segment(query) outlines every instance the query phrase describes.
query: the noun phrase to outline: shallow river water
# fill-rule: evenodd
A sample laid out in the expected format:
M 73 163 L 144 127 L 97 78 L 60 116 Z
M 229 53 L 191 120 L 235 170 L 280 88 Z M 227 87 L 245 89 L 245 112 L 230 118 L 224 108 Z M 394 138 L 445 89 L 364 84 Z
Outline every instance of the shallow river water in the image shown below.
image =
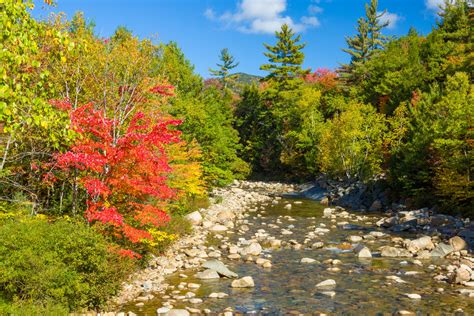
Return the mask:
M 367 214 L 368 219 L 356 222 L 338 218 L 337 222 L 346 221 L 358 225 L 360 229 L 346 230 L 335 226 L 335 222 L 322 216 L 324 207 L 312 200 L 283 198 L 278 205 L 266 205 L 261 207 L 246 218 L 251 223 L 250 230 L 242 234 L 237 232 L 238 226 L 232 232 L 225 234 L 234 245 L 240 238 L 251 239 L 259 229 L 263 229 L 272 236 L 286 241 L 295 240 L 302 245 L 307 234 L 322 224 L 331 230 L 326 234 L 315 238 L 298 250 L 285 248 L 276 250 L 265 249 L 263 256 L 271 260 L 272 268 L 263 268 L 252 262 L 227 259 L 224 251 L 221 260 L 240 277 L 252 276 L 255 282 L 255 288 L 235 289 L 230 287 L 231 279 L 222 278 L 217 280 L 199 280 L 193 277 L 197 270 L 186 270 L 172 275 L 167 279 L 170 284 L 177 285 L 181 282 L 190 282 L 202 284 L 200 288 L 194 291 L 197 298 L 203 299 L 203 303 L 193 305 L 188 302 L 176 302 L 173 308 L 183 308 L 187 306 L 202 309 L 208 308 L 215 314 L 222 312 L 226 307 L 231 307 L 235 313 L 248 314 L 282 315 L 290 313 L 316 314 L 321 313 L 343 315 L 390 315 L 401 310 L 411 311 L 419 315 L 467 315 L 474 314 L 474 299 L 459 295 L 455 286 L 435 281 L 431 265 L 441 265 L 446 263 L 441 260 L 422 260 L 423 266 L 413 264 L 413 258 L 387 258 L 377 257 L 377 247 L 390 244 L 390 237 L 398 236 L 375 227 L 378 216 Z M 354 252 L 342 249 L 348 235 L 365 235 L 374 229 L 390 234 L 388 237 L 363 243 L 371 249 L 374 256 L 372 259 L 358 259 Z M 139 308 L 131 304 L 126 308 L 140 315 L 156 315 L 156 309 L 162 306 L 163 301 L 158 297 Z M 336 280 L 335 296 L 331 297 L 322 294 L 315 288 L 316 284 L 327 279 Z M 327 271 L 334 265 L 324 262 L 330 259 L 339 259 L 342 263 L 337 266 L 341 271 Z M 224 292 L 230 295 L 223 299 L 207 298 L 211 292 Z M 317 241 L 324 241 L 324 249 L 310 249 L 311 244 Z M 320 263 L 303 264 L 299 261 L 304 257 L 316 259 Z M 387 276 L 398 276 L 407 283 L 400 283 L 387 279 Z M 415 293 L 421 295 L 421 299 L 409 299 L 404 293 Z M 282 235 L 281 230 L 289 227 L 293 234 L 289 235 Z M 293 203 L 290 210 L 283 208 L 286 203 Z M 270 228 L 268 224 L 277 224 L 280 228 Z M 408 235 L 397 235 L 403 237 L 417 237 Z M 178 274 L 187 274 L 187 279 Z M 181 292 L 186 293 L 190 289 L 186 289 Z M 211 244 L 217 241 L 210 239 Z

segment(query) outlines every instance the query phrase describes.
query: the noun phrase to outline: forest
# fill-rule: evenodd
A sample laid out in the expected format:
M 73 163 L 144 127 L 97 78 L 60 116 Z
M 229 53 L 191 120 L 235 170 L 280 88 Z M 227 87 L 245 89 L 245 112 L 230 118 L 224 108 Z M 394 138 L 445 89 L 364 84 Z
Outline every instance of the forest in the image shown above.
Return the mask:
M 0 0 L 0 240 L 0 313 L 19 315 L 59 314 L 104 307 L 127 276 L 192 229 L 183 216 L 205 205 L 210 191 L 242 179 L 276 180 L 303 183 L 323 176 L 339 181 L 368 183 L 382 177 L 386 182 L 394 200 L 402 199 L 417 207 L 430 206 L 452 215 L 474 216 L 474 86 L 472 82 L 474 67 L 474 11 L 466 0 L 448 1 L 431 32 L 422 36 L 413 27 L 405 36 L 387 37 L 376 0 L 366 3 L 366 15 L 354 22 L 357 34 L 346 38 L 347 47 L 341 47 L 350 57 L 350 62 L 335 69 L 303 69 L 305 34 L 298 34 L 285 24 L 275 34 L 274 42 L 261 45 L 268 62 L 260 67 L 267 75 L 261 78 L 238 73 L 239 62 L 227 48 L 215 53 L 217 65 L 210 65 L 210 79 L 198 75 L 176 41 L 164 43 L 138 37 L 126 27 L 118 27 L 111 38 L 97 37 L 94 24 L 80 12 L 68 20 L 61 13 L 43 21 L 32 18 L 33 2 L 29 0 Z

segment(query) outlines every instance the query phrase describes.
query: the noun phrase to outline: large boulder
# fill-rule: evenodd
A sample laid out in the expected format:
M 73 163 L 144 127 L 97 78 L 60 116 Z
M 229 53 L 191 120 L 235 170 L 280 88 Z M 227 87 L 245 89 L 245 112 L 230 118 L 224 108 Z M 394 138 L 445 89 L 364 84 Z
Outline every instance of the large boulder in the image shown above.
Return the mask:
M 191 213 L 190 213 L 185 216 L 185 220 L 186 219 L 194 225 L 198 225 L 201 224 L 203 219 L 201 214 L 199 211 L 195 211 Z
M 234 278 L 238 277 L 238 275 L 227 268 L 221 261 L 217 260 L 207 260 L 209 261 L 205 261 L 202 265 L 202 267 L 216 271 L 219 275 L 224 276 L 230 278 Z

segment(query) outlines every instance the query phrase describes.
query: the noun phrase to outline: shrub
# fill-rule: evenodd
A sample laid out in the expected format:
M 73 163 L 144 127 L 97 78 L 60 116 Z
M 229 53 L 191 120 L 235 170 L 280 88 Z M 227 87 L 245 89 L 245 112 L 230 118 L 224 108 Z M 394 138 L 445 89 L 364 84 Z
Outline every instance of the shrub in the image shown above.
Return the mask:
M 104 238 L 93 230 L 81 223 L 73 223 L 63 220 L 51 223 L 45 221 L 31 220 L 12 221 L 0 226 L 0 284 L 0 295 L 6 301 L 13 302 L 26 302 L 34 304 L 46 305 L 53 302 L 64 306 L 71 310 L 83 307 L 90 308 L 102 306 L 111 295 L 115 294 L 131 267 L 131 261 L 118 255 Z

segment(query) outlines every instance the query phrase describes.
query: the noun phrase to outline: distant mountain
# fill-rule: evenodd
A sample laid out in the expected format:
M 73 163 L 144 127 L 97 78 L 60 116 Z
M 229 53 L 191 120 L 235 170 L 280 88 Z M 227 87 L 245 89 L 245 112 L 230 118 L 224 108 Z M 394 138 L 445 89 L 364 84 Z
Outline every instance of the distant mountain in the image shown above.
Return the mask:
M 235 81 L 238 83 L 243 84 L 251 84 L 255 82 L 256 83 L 262 79 L 263 77 L 255 75 L 244 73 L 239 72 L 232 75 L 237 77 Z

